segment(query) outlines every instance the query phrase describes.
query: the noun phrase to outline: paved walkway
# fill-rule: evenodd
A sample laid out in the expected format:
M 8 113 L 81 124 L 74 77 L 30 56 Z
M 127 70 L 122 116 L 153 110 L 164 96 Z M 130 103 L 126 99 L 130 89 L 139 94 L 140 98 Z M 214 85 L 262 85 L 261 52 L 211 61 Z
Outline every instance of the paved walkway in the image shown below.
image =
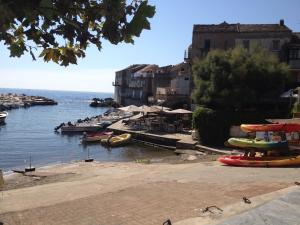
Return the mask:
M 0 200 L 0 221 L 7 225 L 45 225 L 52 224 L 69 225 L 73 224 L 92 225 L 159 225 L 169 218 L 174 223 L 190 218 L 199 217 L 203 208 L 211 205 L 215 205 L 223 209 L 227 206 L 242 201 L 242 197 L 246 196 L 250 199 L 255 196 L 275 191 L 290 186 L 299 179 L 299 168 L 242 168 L 221 166 L 218 162 L 214 162 L 183 164 L 150 164 L 124 163 L 95 163 L 88 164 L 82 163 L 45 170 L 54 173 L 77 173 L 75 177 L 69 180 L 13 190 L 4 191 L 4 198 Z
M 259 207 L 250 210 L 237 216 L 235 216 L 218 225 L 254 225 L 252 224 L 259 225 L 300 225 L 300 187 L 299 189 L 285 195 L 277 199 L 271 201 Z

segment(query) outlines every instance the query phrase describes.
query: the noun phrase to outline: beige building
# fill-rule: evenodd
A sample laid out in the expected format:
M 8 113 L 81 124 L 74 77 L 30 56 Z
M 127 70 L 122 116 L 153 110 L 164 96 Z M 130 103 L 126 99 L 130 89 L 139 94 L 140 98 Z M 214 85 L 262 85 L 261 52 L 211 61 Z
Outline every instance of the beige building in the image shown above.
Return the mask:
M 161 67 L 152 64 L 132 65 L 120 71 L 116 72 L 115 81 L 113 84 L 115 87 L 115 101 L 124 106 L 134 104 L 134 105 L 155 104 L 163 103 L 168 106 L 175 104 L 185 103 L 189 104 L 190 100 L 190 97 L 192 81 L 190 68 L 187 63 L 180 63 L 180 64 Z
M 230 24 L 225 22 L 219 24 L 201 25 L 194 25 L 193 32 L 192 44 L 189 48 L 186 58 L 189 62 L 193 63 L 196 60 L 205 57 L 209 51 L 216 49 L 221 49 L 226 50 L 237 46 L 241 46 L 247 49 L 251 52 L 255 46 L 260 46 L 268 50 L 272 54 L 274 54 L 279 57 L 280 61 L 288 63 L 292 72 L 298 79 L 300 82 L 299 49 L 299 33 L 294 33 L 284 24 L 284 20 L 280 20 L 278 24 L 242 24 L 238 23 L 234 24 Z

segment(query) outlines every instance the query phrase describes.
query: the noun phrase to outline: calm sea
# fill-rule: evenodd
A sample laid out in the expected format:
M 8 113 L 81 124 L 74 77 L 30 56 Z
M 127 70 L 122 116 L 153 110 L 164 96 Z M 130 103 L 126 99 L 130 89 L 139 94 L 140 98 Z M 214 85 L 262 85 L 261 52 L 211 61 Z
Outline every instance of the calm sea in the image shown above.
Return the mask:
M 22 169 L 29 165 L 29 159 L 31 154 L 33 166 L 39 166 L 58 163 L 64 163 L 76 160 L 81 160 L 87 158 L 87 151 L 95 160 L 104 161 L 131 161 L 137 159 L 145 159 L 165 156 L 173 153 L 167 150 L 134 144 L 109 150 L 99 144 L 95 144 L 86 146 L 80 144 L 80 135 L 69 136 L 54 132 L 54 127 L 63 122 L 74 121 L 101 114 L 109 108 L 94 108 L 89 106 L 89 102 L 92 98 L 97 97 L 101 98 L 112 97 L 113 94 L 107 93 L 79 92 L 18 89 L 0 89 L 0 93 L 14 93 L 30 95 L 37 95 L 47 97 L 53 99 L 59 103 L 55 106 L 36 106 L 24 109 L 25 108 L 16 109 L 9 111 L 9 115 L 6 119 L 6 125 L 0 126 L 0 168 L 6 171 L 13 169 Z

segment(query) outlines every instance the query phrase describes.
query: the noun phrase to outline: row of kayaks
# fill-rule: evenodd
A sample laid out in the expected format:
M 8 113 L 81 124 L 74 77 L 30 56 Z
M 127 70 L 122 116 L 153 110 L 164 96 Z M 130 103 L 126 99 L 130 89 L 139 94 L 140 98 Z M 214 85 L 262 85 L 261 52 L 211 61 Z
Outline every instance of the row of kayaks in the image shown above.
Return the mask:
M 218 159 L 218 161 L 224 164 L 232 166 L 254 167 L 276 167 L 295 166 L 299 166 L 300 164 L 300 156 L 286 156 L 266 157 L 249 157 L 238 155 L 232 155 L 228 156 L 223 156 Z
M 84 134 L 81 140 L 83 144 L 84 143 L 93 143 L 98 142 L 102 144 L 114 147 L 126 144 L 130 142 L 131 138 L 131 134 L 127 133 L 126 133 L 119 135 L 114 136 L 113 133 L 114 132 L 110 132 L 104 131 L 106 132 L 96 132 L 92 133 Z
M 243 132 L 250 133 L 257 133 L 262 132 L 266 136 L 263 138 L 232 138 L 228 139 L 227 143 L 232 147 L 237 147 L 241 150 L 245 151 L 244 155 L 235 155 L 223 156 L 218 159 L 218 161 L 224 164 L 232 166 L 257 167 L 273 167 L 296 166 L 300 166 L 300 155 L 291 155 L 289 148 L 288 142 L 286 139 L 276 135 L 270 140 L 268 135 L 269 133 L 278 134 L 284 134 L 294 132 L 300 132 L 300 124 L 242 124 L 240 127 Z M 277 156 L 269 156 L 269 153 L 275 154 Z M 257 156 L 257 151 L 259 153 Z

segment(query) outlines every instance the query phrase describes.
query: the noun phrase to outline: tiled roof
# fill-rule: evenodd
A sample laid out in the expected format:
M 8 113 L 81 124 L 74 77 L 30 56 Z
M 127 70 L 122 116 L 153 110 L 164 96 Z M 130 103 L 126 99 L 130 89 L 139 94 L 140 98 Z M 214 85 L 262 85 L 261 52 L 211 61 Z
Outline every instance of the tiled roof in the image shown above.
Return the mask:
M 219 33 L 232 32 L 236 33 L 241 32 L 291 32 L 291 31 L 287 26 L 278 24 L 238 24 L 240 23 L 234 24 L 229 24 L 225 22 L 224 22 L 220 24 L 202 25 L 194 25 L 193 32 L 208 33 Z

